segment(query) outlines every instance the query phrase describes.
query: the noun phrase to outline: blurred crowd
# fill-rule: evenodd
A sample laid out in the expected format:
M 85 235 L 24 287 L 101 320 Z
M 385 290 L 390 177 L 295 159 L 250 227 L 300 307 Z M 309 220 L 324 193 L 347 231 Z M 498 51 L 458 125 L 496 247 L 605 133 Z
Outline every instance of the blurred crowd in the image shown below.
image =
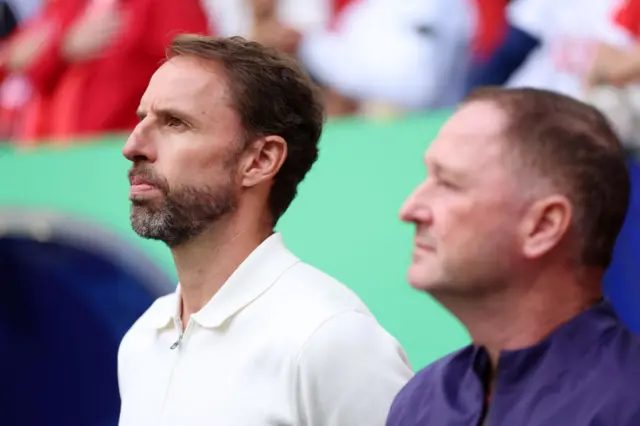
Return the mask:
M 473 88 L 490 85 L 530 86 L 558 91 L 595 104 L 608 115 L 629 146 L 635 146 L 640 122 L 640 95 L 634 82 L 640 77 L 640 0 L 170 0 L 0 0 L 0 138 L 26 147 L 43 141 L 63 143 L 92 138 L 100 134 L 126 132 L 136 124 L 136 107 L 152 73 L 165 56 L 165 47 L 176 34 L 186 32 L 226 36 L 240 35 L 294 54 L 322 89 L 328 116 L 359 115 L 385 117 L 453 107 Z

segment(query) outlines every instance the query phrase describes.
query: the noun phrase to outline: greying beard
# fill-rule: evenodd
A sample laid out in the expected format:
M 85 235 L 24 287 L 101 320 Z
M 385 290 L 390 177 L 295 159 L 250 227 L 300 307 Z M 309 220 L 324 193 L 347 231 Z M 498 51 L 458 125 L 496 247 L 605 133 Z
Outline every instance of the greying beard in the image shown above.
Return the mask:
M 159 206 L 153 206 L 153 201 L 133 200 L 130 217 L 132 228 L 140 237 L 162 241 L 172 248 L 182 245 L 202 233 L 221 218 L 235 210 L 237 203 L 232 184 L 229 182 L 217 188 L 206 186 L 200 188 L 188 187 L 181 187 L 167 193 L 163 192 L 164 198 Z

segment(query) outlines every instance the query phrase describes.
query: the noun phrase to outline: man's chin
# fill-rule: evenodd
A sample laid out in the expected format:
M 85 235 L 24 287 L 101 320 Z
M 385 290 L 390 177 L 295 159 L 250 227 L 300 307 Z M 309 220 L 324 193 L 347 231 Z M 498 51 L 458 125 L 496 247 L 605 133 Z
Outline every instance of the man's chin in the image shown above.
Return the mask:
M 434 286 L 437 286 L 436 279 L 437 273 L 431 268 L 426 268 L 422 265 L 417 264 L 413 263 L 409 268 L 407 274 L 407 280 L 411 287 L 417 290 L 424 291 L 428 292 L 432 290 Z
M 412 264 L 409 268 L 407 275 L 407 280 L 411 287 L 418 290 L 422 290 L 424 285 L 424 278 L 423 274 L 415 264 Z
M 165 242 L 166 236 L 157 230 L 147 226 L 145 226 L 132 220 L 131 222 L 132 230 L 140 237 L 144 239 L 160 241 Z

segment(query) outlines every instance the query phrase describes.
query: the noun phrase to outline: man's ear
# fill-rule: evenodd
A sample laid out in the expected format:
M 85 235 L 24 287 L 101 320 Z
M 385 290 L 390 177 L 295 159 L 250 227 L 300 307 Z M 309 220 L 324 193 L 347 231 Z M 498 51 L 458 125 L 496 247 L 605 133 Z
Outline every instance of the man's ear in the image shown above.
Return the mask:
M 253 187 L 265 181 L 272 180 L 281 168 L 287 156 L 287 143 L 282 137 L 273 135 L 262 137 L 254 141 L 241 162 L 242 184 L 245 187 Z
M 541 257 L 560 244 L 570 227 L 572 220 L 572 206 L 570 202 L 566 197 L 559 195 L 552 195 L 544 198 L 535 202 L 528 210 L 523 220 L 521 230 L 522 252 L 525 257 L 532 259 Z

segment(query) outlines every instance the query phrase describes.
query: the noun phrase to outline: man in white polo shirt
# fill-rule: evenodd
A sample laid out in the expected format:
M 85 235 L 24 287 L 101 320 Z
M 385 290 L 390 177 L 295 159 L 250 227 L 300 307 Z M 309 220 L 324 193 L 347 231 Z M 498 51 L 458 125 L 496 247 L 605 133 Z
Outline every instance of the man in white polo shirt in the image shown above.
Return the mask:
M 172 252 L 180 282 L 177 292 L 158 300 L 133 326 L 123 339 L 119 353 L 119 379 L 122 402 L 120 426 L 172 425 L 261 426 L 383 426 L 394 395 L 413 375 L 401 346 L 377 322 L 358 297 L 340 283 L 296 258 L 272 229 L 295 196 L 297 186 L 316 160 L 323 121 L 322 108 L 313 85 L 291 60 L 256 43 L 237 38 L 213 38 L 187 35 L 178 37 L 170 48 L 170 59 L 155 73 L 139 106 L 140 121 L 125 145 L 123 155 L 133 163 L 129 173 L 132 227 L 140 236 L 165 242 Z

